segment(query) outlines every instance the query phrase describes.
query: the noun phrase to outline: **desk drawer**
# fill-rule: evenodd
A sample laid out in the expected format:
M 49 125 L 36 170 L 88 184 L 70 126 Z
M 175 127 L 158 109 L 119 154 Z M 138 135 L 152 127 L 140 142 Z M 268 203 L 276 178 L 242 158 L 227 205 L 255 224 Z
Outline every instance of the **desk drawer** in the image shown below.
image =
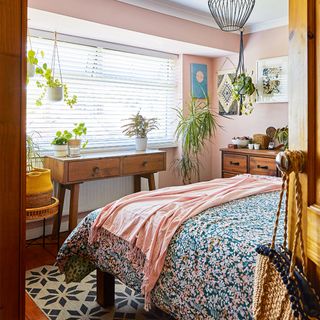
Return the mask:
M 247 156 L 240 155 L 236 154 L 232 154 L 224 153 L 223 158 L 223 170 L 226 171 L 240 173 L 247 173 Z
M 79 181 L 83 181 L 108 177 L 116 176 L 120 175 L 120 158 L 108 158 L 104 159 L 99 159 L 80 161 L 69 162 L 69 182 Z
M 146 155 L 132 156 L 126 157 L 123 159 L 123 163 L 122 174 L 125 175 L 129 175 L 150 172 L 155 172 L 165 170 L 166 166 L 165 162 L 165 158 L 163 154 L 155 154 L 151 155 Z
M 250 169 L 249 173 L 255 175 L 261 175 L 276 176 L 276 164 L 275 159 L 268 158 L 254 157 L 250 157 Z

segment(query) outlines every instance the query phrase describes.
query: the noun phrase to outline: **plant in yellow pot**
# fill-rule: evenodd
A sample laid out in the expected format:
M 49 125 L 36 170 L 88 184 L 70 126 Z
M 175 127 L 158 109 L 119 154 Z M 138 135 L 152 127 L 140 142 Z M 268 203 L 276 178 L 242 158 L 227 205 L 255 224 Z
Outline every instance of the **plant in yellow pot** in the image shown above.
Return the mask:
M 51 204 L 51 199 L 53 190 L 53 186 L 51 180 L 51 173 L 49 169 L 37 167 L 42 165 L 42 161 L 38 145 L 34 141 L 32 135 L 28 135 L 26 140 L 27 144 L 27 163 L 26 186 L 26 208 L 33 208 L 46 206 Z

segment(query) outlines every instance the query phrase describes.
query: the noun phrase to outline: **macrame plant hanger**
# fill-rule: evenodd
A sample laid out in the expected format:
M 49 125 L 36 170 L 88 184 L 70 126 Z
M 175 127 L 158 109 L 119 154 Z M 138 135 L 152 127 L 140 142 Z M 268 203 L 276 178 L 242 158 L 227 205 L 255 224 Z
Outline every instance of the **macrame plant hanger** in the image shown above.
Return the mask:
M 238 65 L 236 70 L 235 79 L 240 75 L 245 73 L 244 56 L 244 52 L 243 37 L 243 33 L 244 29 L 242 27 L 240 30 L 240 43 L 239 54 L 239 58 Z M 240 102 L 239 106 L 242 106 L 243 102 L 244 96 L 245 95 L 241 94 L 242 89 L 244 89 L 244 84 L 243 87 L 239 90 L 240 96 Z M 240 107 L 239 113 L 241 116 L 241 109 Z
M 52 86 L 49 85 L 48 92 L 48 96 L 49 100 L 54 101 L 61 101 L 63 98 L 63 81 L 61 67 L 60 61 L 59 54 L 57 39 L 57 32 L 54 32 L 54 43 L 52 57 L 51 65 L 52 79 L 51 77 L 52 82 Z M 59 75 L 60 81 L 57 79 L 55 79 L 56 62 L 57 62 L 57 66 L 59 70 Z

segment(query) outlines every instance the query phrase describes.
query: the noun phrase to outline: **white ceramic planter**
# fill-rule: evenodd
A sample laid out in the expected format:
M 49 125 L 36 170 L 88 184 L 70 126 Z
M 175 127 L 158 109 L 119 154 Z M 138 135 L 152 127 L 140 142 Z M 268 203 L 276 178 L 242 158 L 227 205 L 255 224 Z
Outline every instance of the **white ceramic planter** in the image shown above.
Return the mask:
M 145 151 L 147 148 L 147 142 L 148 138 L 146 137 L 147 138 L 142 138 L 136 137 L 135 142 L 136 146 L 136 150 L 139 151 Z
M 62 100 L 63 98 L 63 88 L 62 86 L 60 87 L 48 87 L 48 100 L 51 101 L 57 102 Z
M 68 154 L 68 145 L 66 144 L 64 145 L 53 145 L 54 156 L 59 157 L 66 157 Z
M 27 73 L 28 77 L 34 77 L 35 73 L 35 65 L 30 63 L 29 61 L 27 64 Z
M 80 157 L 81 143 L 81 139 L 70 139 L 68 143 L 68 156 L 71 157 Z

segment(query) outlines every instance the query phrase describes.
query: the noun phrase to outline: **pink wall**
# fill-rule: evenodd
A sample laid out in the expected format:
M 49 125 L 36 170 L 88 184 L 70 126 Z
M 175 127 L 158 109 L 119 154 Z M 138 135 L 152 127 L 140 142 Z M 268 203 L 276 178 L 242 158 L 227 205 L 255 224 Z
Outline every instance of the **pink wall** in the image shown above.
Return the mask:
M 229 51 L 237 53 L 239 38 L 238 34 L 229 33 L 225 33 L 217 29 L 182 19 L 159 13 L 124 3 L 114 0 L 54 0 L 29 0 L 28 7 L 68 16 L 129 30 L 181 41 Z
M 223 127 L 216 136 L 212 146 L 212 178 L 220 177 L 221 169 L 221 156 L 219 148 L 226 147 L 231 141 L 232 137 L 237 136 L 251 136 L 255 133 L 265 133 L 266 128 L 270 126 L 278 127 L 282 127 L 288 124 L 288 103 L 282 103 L 280 104 L 256 104 L 253 113 L 248 116 L 232 116 L 232 120 L 221 118 L 220 123 Z M 254 80 L 256 76 L 256 61 L 260 59 L 276 57 L 288 55 L 288 27 L 282 27 L 274 29 L 246 35 L 245 40 L 245 64 L 247 72 L 254 71 Z M 214 109 L 218 112 L 217 93 L 217 74 L 224 62 L 224 58 L 213 59 L 213 72 L 214 76 L 213 93 Z M 231 63 L 226 63 L 222 69 L 232 69 Z M 231 59 L 237 65 L 237 56 L 232 56 Z

